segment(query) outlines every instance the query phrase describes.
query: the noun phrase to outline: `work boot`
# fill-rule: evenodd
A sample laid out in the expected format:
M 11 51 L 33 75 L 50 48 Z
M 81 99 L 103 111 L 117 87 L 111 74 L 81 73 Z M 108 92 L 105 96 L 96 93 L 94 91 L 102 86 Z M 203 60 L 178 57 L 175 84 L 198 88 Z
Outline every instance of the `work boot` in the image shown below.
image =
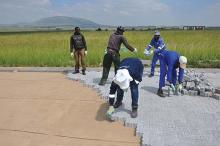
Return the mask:
M 116 101 L 114 105 L 114 108 L 117 108 L 121 106 L 122 104 L 122 102 L 120 101 Z
M 79 73 L 79 70 L 75 70 L 72 74 L 76 74 Z
M 137 108 L 132 108 L 131 117 L 132 118 L 136 118 L 138 115 Z
M 82 74 L 85 75 L 86 75 L 85 70 L 82 70 Z
M 100 86 L 104 86 L 106 83 L 108 77 L 109 71 L 109 69 L 104 67 L 103 70 L 102 77 L 99 83 Z
M 152 74 L 151 72 L 148 76 L 149 78 L 150 76 L 150 78 L 154 76 L 153 72 Z
M 165 96 L 162 89 L 158 89 L 157 95 L 161 97 L 165 97 Z
M 99 83 L 100 86 L 104 86 L 106 83 L 107 79 L 101 79 Z

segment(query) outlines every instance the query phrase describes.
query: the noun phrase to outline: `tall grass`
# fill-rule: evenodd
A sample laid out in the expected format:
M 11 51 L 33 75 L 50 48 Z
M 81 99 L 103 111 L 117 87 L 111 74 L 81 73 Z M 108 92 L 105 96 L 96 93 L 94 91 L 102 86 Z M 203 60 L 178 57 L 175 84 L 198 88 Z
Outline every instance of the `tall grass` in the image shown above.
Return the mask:
M 57 32 L 33 33 L 8 33 L 0 34 L 0 66 L 74 66 L 74 60 L 70 57 L 69 48 L 69 40 L 72 32 Z M 161 34 L 165 41 L 167 46 L 171 50 L 175 50 L 179 52 L 183 55 L 187 56 L 190 65 L 194 67 L 220 67 L 220 31 L 162 31 Z M 104 51 L 106 47 L 108 42 L 109 36 L 112 32 L 108 31 L 103 31 L 99 32 L 93 31 L 87 31 L 83 33 L 86 39 L 88 47 L 88 54 L 86 60 L 88 66 L 97 66 L 101 65 L 104 54 Z M 121 56 L 122 58 L 130 56 L 131 57 L 138 57 L 142 59 L 151 59 L 151 57 L 145 57 L 143 54 L 144 50 L 149 43 L 153 35 L 153 31 L 129 31 L 124 34 L 128 40 L 130 44 L 138 49 L 138 53 L 134 54 L 128 51 L 124 50 L 121 51 Z

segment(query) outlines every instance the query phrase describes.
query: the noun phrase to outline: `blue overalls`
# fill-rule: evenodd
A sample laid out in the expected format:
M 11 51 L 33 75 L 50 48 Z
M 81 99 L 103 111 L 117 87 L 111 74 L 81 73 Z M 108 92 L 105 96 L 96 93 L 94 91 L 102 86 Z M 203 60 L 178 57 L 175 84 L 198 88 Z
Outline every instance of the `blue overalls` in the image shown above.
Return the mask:
M 160 73 L 159 88 L 162 89 L 165 85 L 165 77 L 167 73 L 167 81 L 171 83 L 175 86 L 176 85 L 177 77 L 177 70 L 175 69 L 179 68 L 178 79 L 178 80 L 180 84 L 183 80 L 184 76 L 184 69 L 180 68 L 179 59 L 180 55 L 176 52 L 174 51 L 170 51 L 166 50 L 162 52 L 161 56 Z
M 163 40 L 164 39 L 160 37 L 158 41 L 154 38 L 151 40 L 150 45 L 149 44 L 147 48 L 148 52 L 153 46 L 155 49 L 154 54 L 152 59 L 151 68 L 151 74 L 154 75 L 155 68 L 156 66 L 156 62 L 160 59 L 160 55 L 163 51 L 164 50 L 166 49 L 166 46 Z

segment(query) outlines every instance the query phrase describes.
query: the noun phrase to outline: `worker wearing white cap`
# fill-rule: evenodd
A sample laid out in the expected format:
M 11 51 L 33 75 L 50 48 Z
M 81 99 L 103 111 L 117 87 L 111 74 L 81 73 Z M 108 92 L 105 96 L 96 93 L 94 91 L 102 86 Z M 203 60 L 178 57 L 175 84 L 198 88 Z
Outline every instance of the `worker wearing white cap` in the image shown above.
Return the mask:
M 154 54 L 152 59 L 151 66 L 151 73 L 150 71 L 149 77 L 153 77 L 154 76 L 155 66 L 156 68 L 156 63 L 160 58 L 160 54 L 164 51 L 162 50 L 166 50 L 166 46 L 163 39 L 160 35 L 160 32 L 159 31 L 155 31 L 154 37 L 152 39 L 150 43 L 145 50 L 144 54 L 147 56 L 151 55 L 152 53 Z M 155 49 L 154 51 L 150 51 L 153 46 Z
M 176 90 L 181 90 L 182 86 L 182 84 L 184 76 L 184 70 L 186 67 L 187 62 L 187 58 L 184 56 L 180 56 L 177 52 L 173 51 L 169 51 L 165 50 L 162 54 L 162 57 L 160 67 L 160 75 L 159 88 L 157 94 L 162 97 L 166 97 L 165 96 L 162 89 L 165 85 L 165 78 L 167 73 L 167 80 L 169 85 L 175 93 Z M 179 69 L 178 74 L 178 83 L 176 83 L 177 81 L 177 69 Z
M 132 109 L 131 116 L 132 118 L 136 118 L 137 116 L 138 102 L 139 94 L 138 86 L 141 81 L 142 81 L 143 71 L 144 67 L 142 63 L 139 59 L 135 58 L 125 58 L 120 64 L 120 66 L 111 84 L 109 96 L 109 109 L 107 112 L 107 116 L 111 116 L 114 111 L 115 108 L 117 108 L 122 105 L 123 95 L 124 97 L 124 91 L 127 91 L 130 86 L 131 93 L 132 103 L 132 105 L 131 103 Z M 115 103 L 115 94 L 117 91 L 117 99 Z

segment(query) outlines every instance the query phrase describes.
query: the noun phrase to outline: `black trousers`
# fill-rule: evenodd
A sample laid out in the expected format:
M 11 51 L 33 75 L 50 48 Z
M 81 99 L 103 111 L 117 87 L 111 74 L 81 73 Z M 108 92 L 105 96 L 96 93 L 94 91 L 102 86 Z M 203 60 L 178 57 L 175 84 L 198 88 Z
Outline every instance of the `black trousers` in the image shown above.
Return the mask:
M 116 74 L 118 67 L 119 69 L 120 61 L 120 54 L 118 53 L 113 53 L 109 52 L 105 54 L 103 61 L 103 71 L 102 78 L 103 80 L 107 80 L 108 76 L 112 63 L 114 64 L 115 71 L 115 75 Z

